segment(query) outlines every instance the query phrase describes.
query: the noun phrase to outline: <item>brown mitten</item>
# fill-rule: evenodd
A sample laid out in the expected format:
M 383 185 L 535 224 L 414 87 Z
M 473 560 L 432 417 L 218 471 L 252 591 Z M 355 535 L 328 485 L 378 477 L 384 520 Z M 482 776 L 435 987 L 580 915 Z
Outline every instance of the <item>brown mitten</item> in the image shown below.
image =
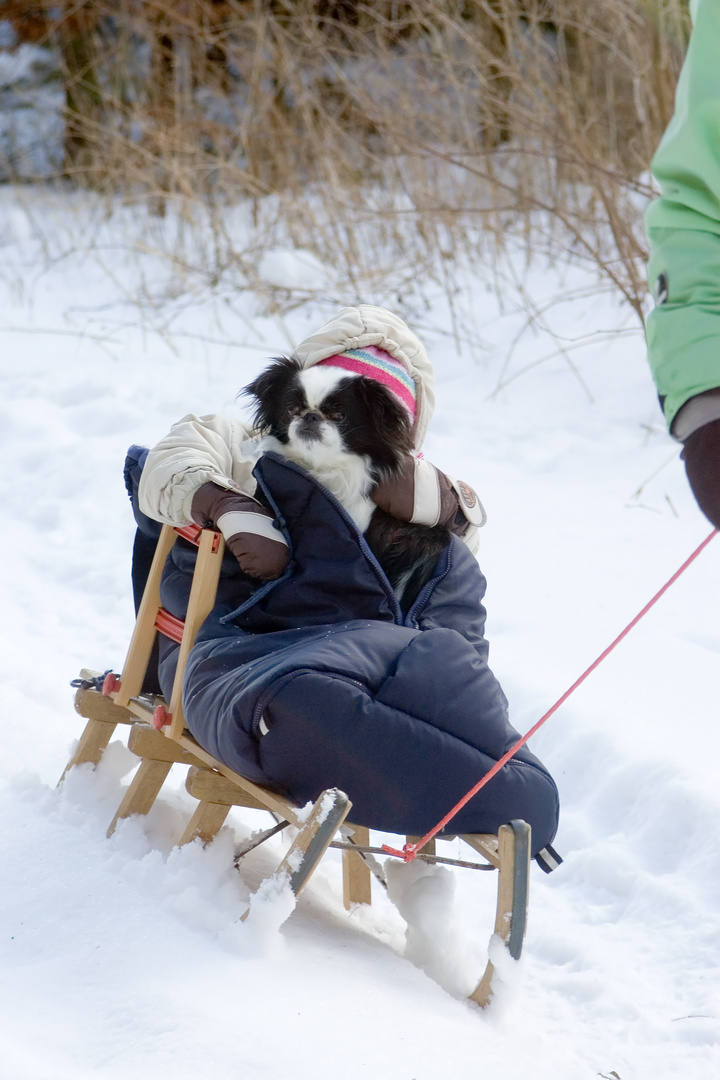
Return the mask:
M 381 509 L 401 520 L 428 526 L 444 525 L 457 535 L 464 535 L 469 525 L 482 526 L 486 520 L 483 507 L 473 489 L 463 482 L 450 478 L 426 460 L 406 455 L 400 470 L 391 477 L 380 482 L 371 493 L 372 499 Z
M 697 429 L 686 439 L 682 456 L 685 462 L 687 477 L 700 508 L 708 519 L 716 528 L 720 528 L 720 419 L 716 419 Z
M 227 490 L 212 482 L 207 482 L 199 488 L 193 497 L 192 506 L 192 518 L 198 525 L 215 527 L 222 532 L 227 546 L 236 558 L 242 570 L 251 576 L 264 580 L 275 579 L 283 573 L 289 563 L 289 551 L 287 543 L 281 532 L 275 527 L 273 515 L 252 497 L 232 490 Z

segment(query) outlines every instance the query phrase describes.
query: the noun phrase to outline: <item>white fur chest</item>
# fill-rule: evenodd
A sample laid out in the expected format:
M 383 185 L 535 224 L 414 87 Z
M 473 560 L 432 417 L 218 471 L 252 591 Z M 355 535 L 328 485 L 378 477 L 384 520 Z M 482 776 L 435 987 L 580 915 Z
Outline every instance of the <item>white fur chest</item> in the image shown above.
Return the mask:
M 299 447 L 282 443 L 271 435 L 260 441 L 258 448 L 260 452 L 271 450 L 304 467 L 339 501 L 361 532 L 365 533 L 376 505 L 369 496 L 373 483 L 368 462 L 364 457 L 347 452 L 339 447 L 330 447 L 321 443 L 313 443 Z

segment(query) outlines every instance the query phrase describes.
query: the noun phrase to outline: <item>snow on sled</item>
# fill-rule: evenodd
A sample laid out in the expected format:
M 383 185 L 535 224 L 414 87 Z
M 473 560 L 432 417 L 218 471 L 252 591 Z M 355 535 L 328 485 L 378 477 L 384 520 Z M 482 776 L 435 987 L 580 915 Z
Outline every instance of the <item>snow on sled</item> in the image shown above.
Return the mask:
M 237 863 L 251 849 L 291 824 L 297 833 L 273 876 L 286 881 L 297 896 L 330 846 L 342 848 L 344 906 L 371 903 L 371 875 L 383 874 L 370 843 L 369 822 L 350 823 L 352 803 L 346 792 L 330 785 L 317 794 L 310 809 L 270 786 L 247 778 L 202 747 L 185 724 L 183 681 L 187 676 L 188 662 L 199 631 L 215 607 L 224 550 L 223 536 L 209 529 L 176 529 L 165 524 L 160 533 L 122 674 L 80 679 L 75 708 L 88 722 L 65 771 L 82 763 L 98 763 L 118 724 L 130 725 L 128 748 L 140 758 L 140 765 L 109 826 L 109 836 L 123 817 L 148 814 L 174 764 L 188 767 L 186 790 L 199 802 L 179 841 L 180 846 L 197 839 L 207 844 L 220 831 L 232 806 L 266 810 L 273 818 L 271 825 L 238 850 Z M 472 866 L 498 872 L 498 885 L 494 933 L 515 960 L 521 953 L 526 929 L 530 859 L 533 852 L 530 827 L 524 820 L 511 820 L 493 832 L 461 833 L 461 839 L 487 862 L 445 859 L 436 854 L 434 840 L 415 857 L 429 861 Z M 197 547 L 185 619 L 170 614 L 161 603 L 161 579 L 169 557 L 179 539 L 184 548 Z M 152 668 L 156 640 L 174 645 L 172 690 L 165 696 L 147 691 L 148 670 Z M 490 961 L 469 998 L 485 1007 L 492 997 L 493 965 Z

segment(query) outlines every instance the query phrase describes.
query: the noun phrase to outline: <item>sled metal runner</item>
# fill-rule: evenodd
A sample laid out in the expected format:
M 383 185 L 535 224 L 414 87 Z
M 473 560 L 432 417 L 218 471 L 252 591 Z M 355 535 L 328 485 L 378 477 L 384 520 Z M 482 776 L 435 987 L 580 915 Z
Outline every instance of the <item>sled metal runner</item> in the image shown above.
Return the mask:
M 80 681 L 74 707 L 88 721 L 60 782 L 74 765 L 99 762 L 118 725 L 129 725 L 128 747 L 141 762 L 108 828 L 108 837 L 124 817 L 148 814 L 174 764 L 188 767 L 186 789 L 198 802 L 178 842 L 180 846 L 197 839 L 206 844 L 217 835 L 233 806 L 267 810 L 278 823 L 240 845 L 236 860 L 290 824 L 297 833 L 274 874 L 286 877 L 295 895 L 300 893 L 330 845 L 342 849 L 344 907 L 371 903 L 371 881 L 373 874 L 383 880 L 374 856 L 385 852 L 371 846 L 368 828 L 348 823 L 352 803 L 338 788 L 321 792 L 309 815 L 284 797 L 241 776 L 206 752 L 185 727 L 182 708 L 182 679 L 187 659 L 199 628 L 214 606 L 224 547 L 222 536 L 213 530 L 194 528 L 178 530 L 166 525 L 162 529 L 121 676 L 107 673 L 100 692 L 92 675 Z M 446 858 L 436 854 L 434 839 L 420 852 L 425 861 L 499 871 L 494 931 L 515 960 L 520 957 L 526 929 L 530 856 L 530 826 L 521 820 L 502 825 L 497 834 L 466 834 L 459 838 L 488 861 L 484 864 Z M 179 534 L 197 545 L 198 553 L 186 618 L 183 623 L 163 611 L 159 596 L 163 566 Z M 170 702 L 143 694 L 142 689 L 157 631 L 170 632 L 180 646 Z M 489 962 L 470 998 L 483 1007 L 492 997 L 493 964 Z M 419 838 L 406 837 L 408 844 Z M 336 838 L 342 826 L 342 840 Z

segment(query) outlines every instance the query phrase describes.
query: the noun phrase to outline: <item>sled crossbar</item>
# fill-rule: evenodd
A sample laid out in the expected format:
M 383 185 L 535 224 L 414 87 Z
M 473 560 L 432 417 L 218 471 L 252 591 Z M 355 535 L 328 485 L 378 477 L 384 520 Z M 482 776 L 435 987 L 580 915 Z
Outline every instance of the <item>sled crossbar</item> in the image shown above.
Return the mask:
M 490 862 L 480 863 L 445 857 L 420 852 L 416 857 L 420 861 L 429 863 L 455 866 L 461 868 L 483 871 L 494 871 L 498 868 Z M 386 847 L 375 847 L 343 841 L 332 841 L 330 847 L 346 851 L 353 851 L 361 854 L 384 855 L 388 854 Z M 403 858 L 401 853 L 396 857 Z
M 160 608 L 156 616 L 155 623 L 155 629 L 178 644 L 181 644 L 184 632 L 184 621 L 172 615 L 164 609 Z
M 218 834 L 233 806 L 267 810 L 278 824 L 241 843 L 235 864 L 252 849 L 289 825 L 297 831 L 273 876 L 284 874 L 296 896 L 304 887 L 329 847 L 338 847 L 342 850 L 343 900 L 346 908 L 371 903 L 371 880 L 374 872 L 382 878 L 380 864 L 372 857 L 383 849 L 371 846 L 368 828 L 347 822 L 352 806 L 346 794 L 334 788 L 321 792 L 309 814 L 278 793 L 246 779 L 208 753 L 185 727 L 182 705 L 182 680 L 187 658 L 201 624 L 214 606 L 224 548 L 222 534 L 198 527 L 176 530 L 165 524 L 161 532 L 121 675 L 107 675 L 100 693 L 91 674 L 76 692 L 75 709 L 88 721 L 60 782 L 73 766 L 98 763 L 118 726 L 129 726 L 128 747 L 139 758 L 139 766 L 109 826 L 108 836 L 125 817 L 149 813 L 173 765 L 187 767 L 186 790 L 198 802 L 178 842 L 180 846 L 198 839 L 207 844 Z M 497 834 L 467 834 L 459 838 L 488 861 L 485 865 L 436 855 L 434 839 L 421 852 L 428 862 L 499 871 L 494 931 L 514 958 L 519 958 L 526 930 L 530 852 L 530 828 L 525 822 L 517 821 L 501 826 Z M 185 620 L 178 619 L 161 608 L 160 582 L 164 564 L 179 535 L 197 546 L 196 566 Z M 141 695 L 155 637 L 159 631 L 180 645 L 170 701 Z M 483 1007 L 492 997 L 493 966 L 490 962 L 470 998 Z M 252 905 L 242 917 L 252 917 Z M 336 839 L 342 826 L 343 841 Z M 420 838 L 407 836 L 408 844 Z

